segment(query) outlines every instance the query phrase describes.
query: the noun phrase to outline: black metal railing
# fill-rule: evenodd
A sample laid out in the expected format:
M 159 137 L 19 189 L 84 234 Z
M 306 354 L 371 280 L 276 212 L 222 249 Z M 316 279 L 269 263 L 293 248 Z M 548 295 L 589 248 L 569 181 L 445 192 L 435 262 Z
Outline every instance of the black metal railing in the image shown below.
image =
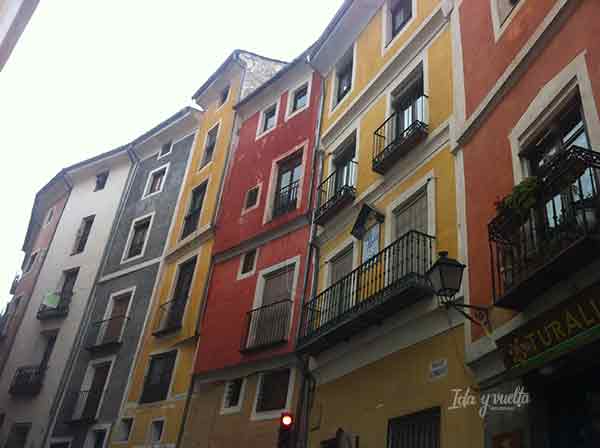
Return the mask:
M 349 200 L 353 200 L 356 194 L 356 184 L 358 165 L 356 161 L 350 161 L 345 164 L 339 166 L 319 185 L 317 193 L 317 208 L 316 215 L 317 221 L 321 220 L 340 206 Z
M 12 395 L 34 395 L 38 393 L 42 386 L 44 377 L 46 370 L 46 365 L 36 365 L 34 366 L 26 366 L 18 368 L 12 381 L 9 391 Z
M 274 204 L 273 215 L 275 217 L 285 214 L 296 209 L 297 205 L 298 196 L 300 181 L 298 180 L 282 188 L 276 192 Z
M 90 326 L 87 338 L 86 345 L 87 349 L 92 349 L 104 347 L 110 345 L 120 344 L 122 340 L 122 334 L 129 319 L 127 316 L 118 316 L 107 319 L 101 321 L 93 322 Z
M 175 299 L 168 302 L 166 302 L 160 305 L 158 311 L 154 331 L 154 335 L 158 336 L 181 329 L 186 304 L 187 300 Z
M 432 265 L 432 257 L 435 237 L 416 231 L 410 231 L 372 257 L 350 273 L 319 294 L 304 305 L 302 326 L 300 336 L 300 340 L 314 337 L 348 318 L 359 318 L 360 312 L 378 305 L 388 300 L 402 301 L 401 291 L 405 288 L 417 284 L 428 287 L 424 276 Z M 398 303 L 398 309 L 403 304 Z
M 289 332 L 290 319 L 292 308 L 292 300 L 285 299 L 280 301 L 251 310 L 247 314 L 245 330 L 241 343 L 241 351 L 247 351 L 267 347 L 279 343 L 287 341 Z
M 372 162 L 373 170 L 380 173 L 384 173 L 387 169 L 401 157 L 413 148 L 427 135 L 428 129 L 427 109 L 428 101 L 426 96 L 421 96 L 412 103 L 407 110 L 395 112 L 388 118 L 384 122 L 374 133 L 373 158 Z
M 598 190 L 598 176 L 600 168 L 600 153 L 575 146 L 571 146 L 551 159 L 538 176 L 539 193 L 528 210 L 518 210 L 502 209 L 488 225 L 492 272 L 493 291 L 495 303 L 506 299 L 510 306 L 514 298 L 507 298 L 511 294 L 516 299 L 515 291 L 529 281 L 537 273 L 542 271 L 562 257 L 566 264 L 553 274 L 546 272 L 544 283 L 550 286 L 552 280 L 558 280 L 557 274 L 576 268 L 577 262 L 583 262 L 585 247 L 572 257 L 567 256 L 570 248 L 591 234 L 600 233 L 600 196 Z
M 74 292 L 61 291 L 56 293 L 60 299 L 56 307 L 49 306 L 42 303 L 39 308 L 37 314 L 37 318 L 41 320 L 67 316 L 70 304 Z
M 102 399 L 103 391 L 102 389 L 98 390 L 81 390 L 72 392 L 70 398 L 70 403 L 72 403 L 72 410 L 70 411 L 68 420 L 71 422 L 90 422 L 95 420 Z

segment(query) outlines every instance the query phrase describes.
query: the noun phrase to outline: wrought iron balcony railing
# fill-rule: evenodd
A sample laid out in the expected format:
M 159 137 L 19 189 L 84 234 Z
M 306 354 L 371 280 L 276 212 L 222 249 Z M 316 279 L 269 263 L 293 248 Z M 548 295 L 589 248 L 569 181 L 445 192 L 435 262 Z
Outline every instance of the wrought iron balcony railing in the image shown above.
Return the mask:
M 124 330 L 129 319 L 127 316 L 119 316 L 95 322 L 91 324 L 87 337 L 86 344 L 86 348 L 92 351 L 117 346 L 121 344 Z
M 321 225 L 334 215 L 340 209 L 354 200 L 356 193 L 356 184 L 358 164 L 354 161 L 350 161 L 345 164 L 338 166 L 336 170 L 332 173 L 319 185 L 317 193 L 317 209 L 315 217 L 316 222 Z
M 279 343 L 286 342 L 288 339 L 290 320 L 292 308 L 292 300 L 286 299 L 254 309 L 247 313 L 246 325 L 242 340 L 241 351 L 249 351 L 269 347 Z
M 297 180 L 276 192 L 274 204 L 273 215 L 275 217 L 280 216 L 291 211 L 295 210 L 297 206 L 298 195 L 300 182 Z
M 60 297 L 60 301 L 56 307 L 52 307 L 42 304 L 40 306 L 37 313 L 37 318 L 41 320 L 64 317 L 68 315 L 69 308 L 71 300 L 73 293 L 69 292 L 62 291 L 55 293 Z
M 372 167 L 374 171 L 383 174 L 396 162 L 407 153 L 419 144 L 428 135 L 428 121 L 427 117 L 428 103 L 426 96 L 421 96 L 406 110 L 393 113 L 374 133 L 374 141 Z
M 38 394 L 41 389 L 46 369 L 46 365 L 37 365 L 33 366 L 29 366 L 19 367 L 16 372 L 10 387 L 9 392 L 12 395 L 33 396 Z
M 409 231 L 404 235 L 325 290 L 304 305 L 299 342 L 300 351 L 317 352 L 351 336 L 362 329 L 377 322 L 431 294 L 431 290 L 425 278 L 425 273 L 431 268 L 435 237 L 416 231 Z
M 172 332 L 179 330 L 181 328 L 186 304 L 187 300 L 177 299 L 161 304 L 158 310 L 158 314 L 153 334 L 156 336 L 160 336 Z
M 98 390 L 83 390 L 72 392 L 69 398 L 72 408 L 72 410 L 68 413 L 69 417 L 68 421 L 71 423 L 87 423 L 95 421 L 99 408 L 102 399 L 103 391 L 102 389 Z
M 502 209 L 488 226 L 491 260 L 494 301 L 499 306 L 522 310 L 542 292 L 564 277 L 577 270 L 598 256 L 600 228 L 600 196 L 598 190 L 598 176 L 600 168 L 600 153 L 573 146 L 555 155 L 538 176 L 540 191 L 532 206 L 526 210 Z

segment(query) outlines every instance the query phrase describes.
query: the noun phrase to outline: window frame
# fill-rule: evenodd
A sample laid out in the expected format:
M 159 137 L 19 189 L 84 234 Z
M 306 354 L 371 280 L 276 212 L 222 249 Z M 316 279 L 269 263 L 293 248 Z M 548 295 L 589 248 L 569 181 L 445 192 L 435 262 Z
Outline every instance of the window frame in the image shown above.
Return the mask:
M 101 191 L 105 189 L 108 179 L 110 172 L 109 170 L 103 170 L 105 171 L 98 172 L 95 176 L 95 183 L 93 192 Z M 98 181 L 100 177 L 100 176 L 104 176 L 104 180 L 101 186 L 99 188 L 98 184 Z
M 36 250 L 32 251 L 30 255 L 27 257 L 27 261 L 25 264 L 22 274 L 21 278 L 31 272 L 38 261 L 41 252 L 41 248 Z
M 244 196 L 244 203 L 243 201 L 241 216 L 248 212 L 254 210 L 259 207 L 261 199 L 262 187 L 262 182 L 249 188 L 246 192 Z M 255 203 L 251 206 L 247 207 L 247 203 L 249 192 L 255 189 L 257 190 L 257 198 Z
M 310 107 L 311 100 L 312 82 L 312 75 L 310 77 L 304 80 L 295 87 L 288 91 L 288 95 L 286 111 L 286 115 L 285 119 L 286 121 L 294 117 L 304 111 Z M 307 97 L 305 105 L 295 110 L 293 109 L 295 100 L 296 93 L 306 86 L 307 90 L 306 97 Z
M 92 230 L 95 219 L 95 215 L 90 215 L 83 218 L 77 231 L 76 236 L 71 253 L 71 256 L 83 253 L 84 252 Z M 91 222 L 89 226 L 89 230 L 87 234 L 83 243 L 83 247 L 80 248 L 81 242 L 83 239 L 84 231 L 88 222 Z
M 91 427 L 87 431 L 84 443 L 84 448 L 94 448 L 93 440 L 91 440 L 91 435 L 95 432 L 100 431 L 104 431 L 105 435 L 103 443 L 102 448 L 106 448 L 110 433 L 110 424 L 99 424 Z
M 221 404 L 220 415 L 228 415 L 233 414 L 240 413 L 242 409 L 244 400 L 246 387 L 247 383 L 247 377 L 243 377 L 241 378 L 236 378 L 235 380 L 242 379 L 242 383 L 240 389 L 239 398 L 238 402 L 236 406 L 226 406 L 226 402 L 228 393 L 228 387 L 234 380 L 229 380 L 225 382 L 223 395 Z
M 171 154 L 175 143 L 173 140 L 168 140 L 168 141 L 162 144 L 158 152 L 157 160 L 159 160 Z M 163 148 L 167 145 L 169 145 L 169 149 L 166 153 L 162 153 Z
M 344 55 L 338 59 L 332 71 L 332 81 L 331 79 L 332 86 L 330 98 L 330 113 L 336 110 L 339 105 L 345 102 L 348 98 L 352 96 L 352 93 L 355 87 L 356 80 L 355 79 L 356 75 L 357 53 L 357 45 L 356 41 L 348 49 Z M 339 83 L 340 78 L 339 75 L 339 70 L 345 66 L 347 58 L 351 58 L 352 62 L 351 67 L 351 86 L 341 99 L 338 97 Z
M 236 280 L 241 280 L 253 276 L 256 272 L 257 262 L 259 255 L 260 251 L 259 253 L 260 247 L 253 248 L 255 249 L 250 249 L 243 253 L 240 257 L 240 261 Z M 255 253 L 252 269 L 248 272 L 244 273 L 242 272 L 245 258 L 248 253 L 254 251 Z
M 260 110 L 259 114 L 255 141 L 263 137 L 271 132 L 277 128 L 279 119 L 280 101 L 280 96 L 275 102 L 270 103 L 264 108 Z M 274 107 L 274 122 L 273 126 L 265 130 L 264 127 L 266 123 L 265 118 L 266 112 L 267 112 Z
M 190 191 L 190 195 L 187 202 L 186 212 L 183 218 L 181 226 L 181 231 L 179 241 L 181 242 L 193 237 L 199 230 L 199 226 L 202 221 L 203 213 L 205 209 L 204 203 L 205 205 L 206 196 L 208 192 L 208 188 L 210 180 L 210 177 L 193 187 Z M 198 216 L 195 229 L 187 234 L 184 234 L 186 224 L 186 220 L 193 212 L 191 208 L 194 191 L 198 189 L 203 189 L 202 201 L 200 207 L 198 211 Z
M 175 372 L 177 369 L 177 363 L 179 359 L 179 350 L 175 348 L 159 352 L 151 353 L 148 358 L 148 362 L 146 366 L 142 388 L 138 402 L 141 405 L 151 405 L 169 400 L 171 396 L 171 389 L 172 389 L 175 376 Z M 165 357 L 169 354 L 175 352 L 175 358 L 173 364 L 173 368 L 171 372 L 171 375 L 165 398 L 161 400 L 151 401 L 144 401 L 142 400 L 144 393 L 144 391 L 147 385 L 148 377 L 153 359 L 160 357 Z
M 170 165 L 170 163 L 167 163 L 156 168 L 150 171 L 148 174 L 142 197 L 142 200 L 160 193 L 163 191 L 167 178 L 168 173 Z M 154 175 L 164 169 L 164 172 L 160 186 L 157 191 L 151 192 L 149 190 L 152 184 L 152 180 Z
M 148 427 L 147 441 L 152 447 L 156 444 L 162 444 L 165 432 L 166 422 L 166 417 L 158 417 L 151 419 L 150 424 Z M 159 440 L 153 442 L 152 438 L 153 424 L 158 422 L 162 423 Z
M 301 200 L 301 187 L 304 177 L 304 166 L 303 162 L 304 158 L 304 154 L 299 150 L 282 159 L 277 162 L 277 176 L 275 181 L 273 203 L 271 206 L 272 211 L 271 218 L 273 219 L 278 218 L 292 212 L 296 211 L 299 207 Z M 276 209 L 275 205 L 281 191 L 292 186 L 296 181 L 298 184 L 298 191 L 296 195 L 296 202 L 295 207 L 275 215 Z M 290 179 L 291 182 L 282 187 L 281 180 L 283 174 L 289 172 L 294 173 L 296 169 L 299 169 L 300 174 L 297 180 L 293 182 L 293 175 Z M 295 162 L 299 162 L 296 166 Z
M 140 216 L 132 220 L 123 253 L 121 259 L 121 264 L 128 263 L 139 259 L 145 256 L 146 251 L 150 237 L 151 232 L 155 214 L 154 211 L 148 214 Z M 145 236 L 144 243 L 142 247 L 142 251 L 138 254 L 130 257 L 128 256 L 132 242 L 135 230 L 136 223 L 149 219 L 148 229 Z
M 112 292 L 109 295 L 107 305 L 105 309 L 103 317 L 103 321 L 106 321 L 111 318 L 112 312 L 114 306 L 115 298 L 118 298 L 127 294 L 129 294 L 129 300 L 126 312 L 124 316 L 124 321 L 121 328 L 119 337 L 119 341 L 123 340 L 124 335 L 127 325 L 127 320 L 131 314 L 131 310 L 133 303 L 135 299 L 135 295 L 137 286 L 135 285 L 130 287 Z M 100 340 L 100 333 L 96 336 L 96 340 Z
M 382 36 L 382 41 L 381 54 L 384 55 L 391 48 L 395 46 L 395 44 L 398 40 L 406 31 L 415 20 L 418 14 L 418 4 L 417 0 L 405 0 L 411 2 L 411 15 L 409 19 L 405 21 L 405 22 L 395 35 L 393 31 L 392 0 L 385 0 L 383 5 Z
M 255 392 L 253 405 L 250 420 L 256 421 L 276 419 L 280 418 L 282 412 L 290 412 L 292 409 L 292 403 L 295 381 L 296 369 L 290 366 L 283 366 L 281 367 L 272 369 L 268 372 L 272 371 L 289 369 L 290 372 L 289 377 L 285 408 L 282 409 L 265 411 L 257 411 L 258 401 L 262 385 L 265 372 L 261 372 L 259 375 Z
M 53 437 L 49 440 L 48 444 L 48 448 L 52 448 L 53 445 L 58 444 L 62 444 L 67 443 L 69 448 L 72 446 L 73 438 L 74 437 Z
M 54 216 L 56 212 L 56 205 L 53 205 L 53 206 L 49 208 L 45 215 L 42 227 L 43 228 L 47 227 L 54 219 Z
M 206 133 L 204 141 L 201 163 L 200 162 L 199 171 L 210 165 L 214 160 L 214 156 L 217 148 L 221 127 L 221 120 L 220 120 L 212 126 Z M 215 132 L 214 144 L 211 149 L 210 153 L 207 152 L 209 139 L 210 135 Z M 207 154 L 210 154 L 210 159 L 207 159 Z
M 119 418 L 116 424 L 117 425 L 116 429 L 116 433 L 118 433 L 120 429 L 120 425 L 122 424 L 124 420 L 128 420 L 131 421 L 131 426 L 130 424 L 128 435 L 126 439 L 116 439 L 117 434 L 115 434 L 115 440 L 112 442 L 118 444 L 122 443 L 126 443 L 130 441 L 132 432 L 133 432 L 133 428 L 135 423 L 135 418 L 130 416 L 124 416 L 120 418 Z
M 513 6 L 505 17 L 501 17 L 500 12 L 500 8 L 498 2 L 503 0 L 490 0 L 490 10 L 492 18 L 492 25 L 495 42 L 497 42 L 504 33 L 516 15 L 523 5 L 528 0 L 518 0 L 517 4 L 513 5 Z
M 98 405 L 95 416 L 95 420 L 97 420 L 99 415 L 109 386 L 117 355 L 110 355 L 112 356 L 91 359 L 88 363 L 83 377 L 81 385 L 79 391 L 87 390 L 83 386 L 88 382 L 92 383 L 94 376 L 94 372 L 95 366 L 107 363 L 110 363 L 110 366 Z
M 228 84 L 219 91 L 219 96 L 216 110 L 220 110 L 229 100 L 231 95 L 231 84 L 228 83 Z M 224 91 L 227 90 L 226 96 L 224 98 L 223 95 Z

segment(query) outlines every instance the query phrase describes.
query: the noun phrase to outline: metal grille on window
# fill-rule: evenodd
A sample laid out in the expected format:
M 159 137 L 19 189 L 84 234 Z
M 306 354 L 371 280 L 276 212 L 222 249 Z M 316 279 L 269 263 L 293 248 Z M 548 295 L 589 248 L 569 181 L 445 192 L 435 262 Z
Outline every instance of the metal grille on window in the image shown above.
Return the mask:
M 272 371 L 263 374 L 260 390 L 257 402 L 257 412 L 262 412 L 279 410 L 284 409 L 286 405 L 290 372 L 289 368 L 284 370 Z
M 243 382 L 243 378 L 238 378 L 227 383 L 227 390 L 226 394 L 225 407 L 229 408 L 238 406 L 240 400 L 241 390 Z
M 439 448 L 440 444 L 440 409 L 433 409 L 407 416 L 396 418 L 389 421 L 388 432 L 388 448 Z

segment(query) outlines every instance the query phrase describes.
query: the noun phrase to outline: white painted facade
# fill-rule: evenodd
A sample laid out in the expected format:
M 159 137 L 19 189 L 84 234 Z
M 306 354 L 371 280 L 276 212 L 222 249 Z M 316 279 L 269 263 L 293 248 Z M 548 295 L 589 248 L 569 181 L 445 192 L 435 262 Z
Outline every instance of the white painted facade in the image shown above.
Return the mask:
M 127 180 L 131 165 L 129 155 L 124 150 L 95 161 L 77 165 L 74 169 L 67 169 L 67 179 L 72 185 L 72 189 L 41 270 L 22 323 L 0 380 L 0 411 L 7 415 L 0 431 L 0 443 L 4 444 L 13 423 L 31 423 L 26 446 L 30 448 L 38 448 L 42 445 L 63 373 L 70 362 L 69 358 L 81 325 L 83 325 L 85 311 L 92 292 Z M 9 388 L 18 367 L 40 364 L 45 347 L 44 331 L 58 330 L 57 339 L 49 360 L 41 391 L 32 398 L 9 395 Z M 45 294 L 59 289 L 63 271 L 79 266 L 79 272 L 74 288 L 67 316 L 46 320 L 38 320 L 37 313 Z M 87 243 L 83 252 L 71 255 L 77 232 L 83 218 L 91 215 L 95 217 Z M 110 171 L 104 189 L 95 192 L 96 174 L 105 171 Z
M 1 71 L 34 11 L 38 4 L 39 0 L 0 0 L 0 71 Z

